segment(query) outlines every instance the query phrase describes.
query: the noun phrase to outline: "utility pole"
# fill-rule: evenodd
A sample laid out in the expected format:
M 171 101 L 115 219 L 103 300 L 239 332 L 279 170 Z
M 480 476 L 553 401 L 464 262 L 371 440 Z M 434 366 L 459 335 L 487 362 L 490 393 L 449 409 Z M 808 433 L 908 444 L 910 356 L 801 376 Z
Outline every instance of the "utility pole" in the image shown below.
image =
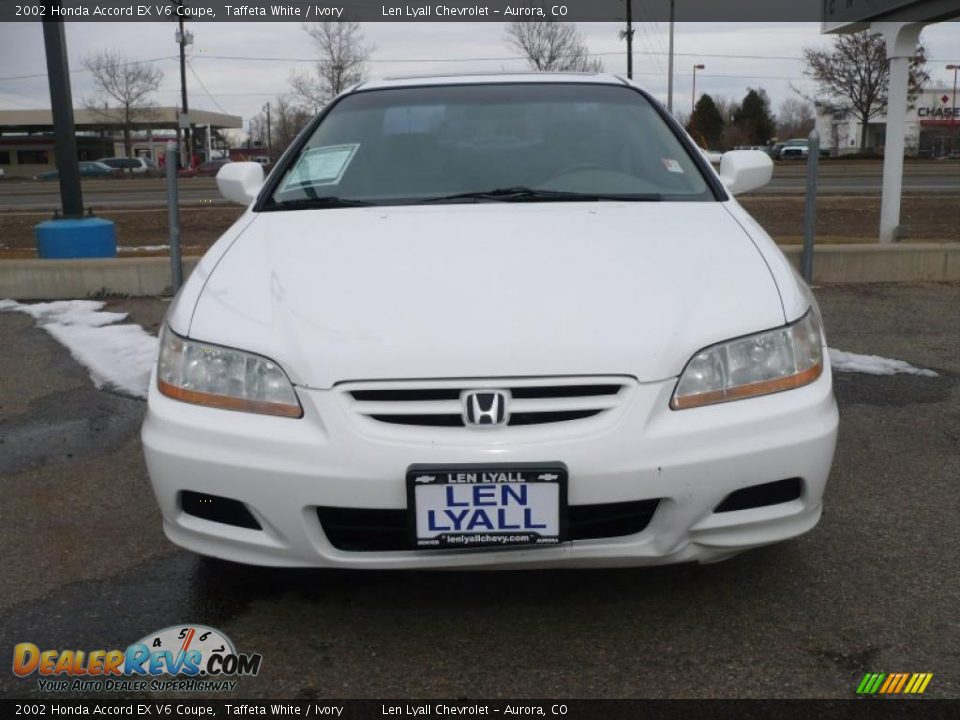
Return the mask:
M 670 0 L 669 23 L 669 44 L 668 67 L 668 77 L 667 106 L 668 110 L 672 115 L 673 109 L 673 90 L 674 68 L 674 27 L 675 5 L 675 0 Z
M 626 60 L 627 74 L 628 79 L 632 79 L 633 75 L 633 35 L 634 33 L 632 21 L 632 0 L 626 0 L 626 30 L 624 34 L 626 40 L 627 56 Z
M 179 29 L 177 37 L 179 47 L 181 86 L 181 110 L 184 117 L 189 118 L 188 95 L 186 81 L 186 67 L 185 48 L 187 44 L 187 34 L 184 29 L 184 21 L 182 17 L 178 18 Z M 193 154 L 192 149 L 192 139 L 190 130 L 189 121 L 187 121 L 187 125 L 183 128 L 184 136 L 184 144 L 186 151 L 183 161 L 184 167 L 191 167 Z
M 179 46 L 181 90 L 181 114 L 183 118 L 189 118 L 188 97 L 186 78 L 186 62 L 185 49 L 187 45 L 192 44 L 193 39 L 192 34 L 184 29 L 184 22 L 183 15 L 178 15 L 178 29 L 174 37 Z M 178 145 L 183 132 L 185 152 L 183 159 L 186 167 L 192 166 L 193 150 L 189 121 L 181 128 L 182 121 L 178 117 L 178 127 L 177 131 Z M 168 0 L 174 5 L 182 8 L 182 0 Z

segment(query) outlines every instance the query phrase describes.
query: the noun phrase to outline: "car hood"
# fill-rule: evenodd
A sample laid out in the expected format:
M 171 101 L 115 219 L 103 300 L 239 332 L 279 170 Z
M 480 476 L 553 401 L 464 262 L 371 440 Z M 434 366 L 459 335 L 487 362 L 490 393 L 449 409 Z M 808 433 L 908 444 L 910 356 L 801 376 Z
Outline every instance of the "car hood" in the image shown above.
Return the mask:
M 648 382 L 678 375 L 693 353 L 708 344 L 784 324 L 779 292 L 767 267 L 748 235 L 720 202 L 642 203 L 485 204 L 354 208 L 260 213 L 235 241 L 210 276 L 195 306 L 188 334 L 193 338 L 260 353 L 280 363 L 296 384 L 324 388 L 349 380 L 626 374 Z

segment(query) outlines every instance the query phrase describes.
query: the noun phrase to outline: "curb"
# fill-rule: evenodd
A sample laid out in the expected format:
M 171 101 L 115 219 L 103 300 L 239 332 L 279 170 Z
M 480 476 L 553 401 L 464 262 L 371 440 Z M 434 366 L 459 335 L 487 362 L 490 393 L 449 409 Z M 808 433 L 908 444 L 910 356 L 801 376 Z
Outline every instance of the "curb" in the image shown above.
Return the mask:
M 855 244 L 826 245 L 815 247 L 813 267 L 813 282 L 821 284 L 838 283 L 903 282 L 960 282 L 960 243 L 932 243 Z M 799 270 L 802 245 L 787 245 L 780 248 L 795 267 Z
M 14 259 L 0 261 L 0 298 L 31 300 L 74 299 L 96 296 L 153 296 L 170 294 L 170 261 L 168 257 L 144 258 L 74 259 L 63 260 L 43 259 Z M 813 281 L 818 284 L 888 282 L 960 282 L 960 242 L 954 243 L 866 244 L 826 245 L 815 248 Z M 795 267 L 799 267 L 802 246 L 791 245 L 780 248 Z M 199 261 L 199 257 L 183 257 L 183 275 L 185 280 Z
M 27 300 L 79 299 L 94 296 L 154 296 L 171 294 L 171 265 L 169 257 L 144 258 L 72 259 L 16 259 L 0 261 L 0 298 Z M 199 262 L 199 257 L 184 257 L 182 263 L 184 280 Z

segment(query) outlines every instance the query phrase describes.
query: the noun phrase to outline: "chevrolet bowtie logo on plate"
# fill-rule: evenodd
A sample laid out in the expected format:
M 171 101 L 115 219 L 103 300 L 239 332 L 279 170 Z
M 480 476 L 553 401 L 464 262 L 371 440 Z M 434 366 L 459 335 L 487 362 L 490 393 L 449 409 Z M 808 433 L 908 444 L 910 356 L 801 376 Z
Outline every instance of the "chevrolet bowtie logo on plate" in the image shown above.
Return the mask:
M 509 420 L 509 392 L 505 390 L 470 390 L 464 392 L 461 397 L 463 408 L 463 419 L 465 425 L 473 427 L 496 427 L 506 425 Z

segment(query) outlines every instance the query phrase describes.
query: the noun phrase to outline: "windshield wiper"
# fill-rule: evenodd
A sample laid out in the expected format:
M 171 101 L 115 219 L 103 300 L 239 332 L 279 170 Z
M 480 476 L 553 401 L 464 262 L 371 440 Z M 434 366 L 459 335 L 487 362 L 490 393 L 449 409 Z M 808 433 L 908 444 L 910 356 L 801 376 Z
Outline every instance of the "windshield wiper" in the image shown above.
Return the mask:
M 375 205 L 367 201 L 331 196 L 319 196 L 312 198 L 302 198 L 276 202 L 275 201 L 263 207 L 263 210 L 271 211 L 313 209 L 354 207 L 363 207 Z
M 543 190 L 522 186 L 517 186 L 483 191 L 459 193 L 450 195 L 427 198 L 417 201 L 421 203 L 432 203 L 457 202 L 465 200 L 504 202 L 539 202 L 550 201 L 567 202 L 590 201 L 662 201 L 662 195 L 654 193 L 639 194 L 635 193 L 587 193 L 563 191 Z

